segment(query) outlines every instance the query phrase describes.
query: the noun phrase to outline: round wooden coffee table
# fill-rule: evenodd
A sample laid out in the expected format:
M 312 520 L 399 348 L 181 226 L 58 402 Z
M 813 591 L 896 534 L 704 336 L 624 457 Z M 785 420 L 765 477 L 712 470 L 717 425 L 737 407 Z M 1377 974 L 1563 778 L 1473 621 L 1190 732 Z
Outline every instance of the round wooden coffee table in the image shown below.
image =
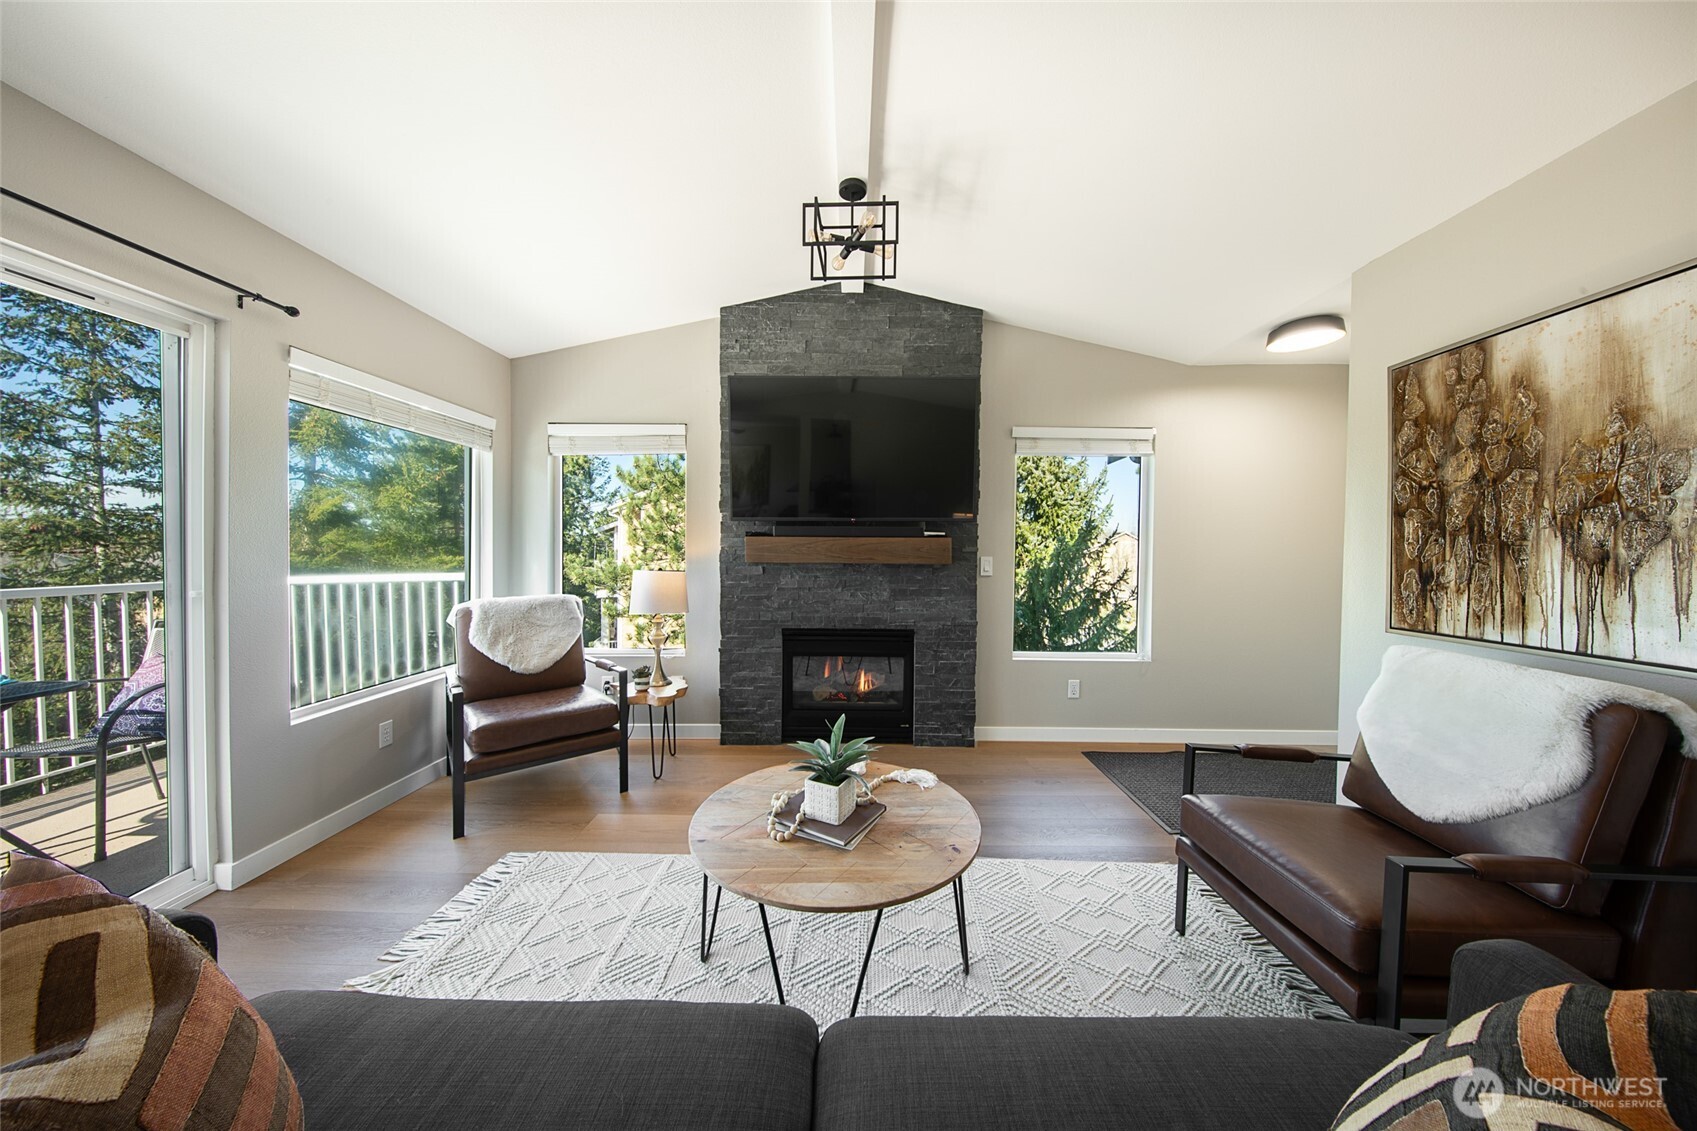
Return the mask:
M 780 1005 L 784 996 L 766 910 L 768 906 L 803 912 L 828 913 L 876 911 L 849 1016 L 855 1015 L 884 908 L 910 902 L 952 884 L 964 972 L 970 973 L 966 942 L 963 874 L 980 849 L 981 827 L 975 810 L 958 792 L 943 783 L 929 789 L 888 781 L 874 792 L 888 810 L 852 851 L 797 838 L 783 843 L 769 839 L 767 819 L 773 793 L 800 787 L 804 776 L 785 765 L 756 771 L 716 791 L 696 811 L 689 829 L 691 851 L 703 871 L 700 958 L 706 962 L 716 928 L 720 899 L 726 890 L 757 903 Z M 874 761 L 864 775 L 869 779 L 899 768 Z M 707 900 L 709 879 L 718 885 L 709 926 Z

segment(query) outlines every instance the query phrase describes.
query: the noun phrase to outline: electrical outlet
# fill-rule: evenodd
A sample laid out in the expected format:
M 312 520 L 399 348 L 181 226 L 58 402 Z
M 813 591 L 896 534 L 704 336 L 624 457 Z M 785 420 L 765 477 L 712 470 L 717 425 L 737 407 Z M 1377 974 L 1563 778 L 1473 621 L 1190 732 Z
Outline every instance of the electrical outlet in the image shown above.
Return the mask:
M 386 720 L 380 723 L 378 730 L 378 748 L 384 748 L 393 744 L 394 738 L 394 725 L 393 720 Z
M 1068 699 L 1079 699 L 1081 694 L 1080 680 L 1076 679 L 1071 679 L 1067 681 L 1067 688 L 1066 695 Z
M 981 559 L 981 575 L 986 577 L 993 576 L 993 558 L 989 556 L 983 556 Z

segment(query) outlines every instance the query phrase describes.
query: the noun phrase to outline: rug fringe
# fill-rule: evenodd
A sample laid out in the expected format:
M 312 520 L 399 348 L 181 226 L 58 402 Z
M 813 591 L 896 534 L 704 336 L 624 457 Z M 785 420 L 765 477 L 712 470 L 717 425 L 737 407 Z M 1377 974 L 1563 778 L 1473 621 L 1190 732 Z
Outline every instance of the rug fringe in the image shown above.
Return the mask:
M 455 928 L 473 915 L 489 897 L 498 891 L 504 882 L 516 875 L 538 854 L 534 852 L 514 852 L 502 857 L 417 927 L 410 931 L 379 957 L 379 961 L 399 964 L 423 955 L 452 934 Z M 393 967 L 344 981 L 343 988 L 354 990 L 376 990 L 393 981 L 399 967 Z
M 1231 905 L 1200 878 L 1193 876 L 1193 893 L 1202 896 L 1223 913 L 1240 941 L 1257 956 L 1274 975 L 1283 989 L 1304 1008 L 1312 1019 L 1349 1021 L 1353 1020 L 1331 996 L 1317 986 L 1308 975 L 1237 912 Z

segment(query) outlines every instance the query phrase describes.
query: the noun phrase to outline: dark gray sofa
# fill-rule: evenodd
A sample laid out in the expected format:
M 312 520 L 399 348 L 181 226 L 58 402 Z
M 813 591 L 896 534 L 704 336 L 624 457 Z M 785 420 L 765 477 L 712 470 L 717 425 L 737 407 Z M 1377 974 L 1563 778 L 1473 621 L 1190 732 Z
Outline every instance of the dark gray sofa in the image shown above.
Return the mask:
M 274 1032 L 301 1091 L 308 1126 L 317 1131 L 387 1128 L 643 1128 L 926 1131 L 995 1127 L 1324 1129 L 1355 1088 L 1416 1039 L 1398 1031 L 1347 1022 L 1253 1019 L 854 1018 L 832 1025 L 821 1038 L 811 1017 L 793 1007 L 644 1001 L 570 1003 L 442 1001 L 325 991 L 290 991 L 264 995 L 254 1003 Z M 1547 985 L 1592 980 L 1524 942 L 1490 941 L 1462 946 L 1452 965 L 1451 1021 Z

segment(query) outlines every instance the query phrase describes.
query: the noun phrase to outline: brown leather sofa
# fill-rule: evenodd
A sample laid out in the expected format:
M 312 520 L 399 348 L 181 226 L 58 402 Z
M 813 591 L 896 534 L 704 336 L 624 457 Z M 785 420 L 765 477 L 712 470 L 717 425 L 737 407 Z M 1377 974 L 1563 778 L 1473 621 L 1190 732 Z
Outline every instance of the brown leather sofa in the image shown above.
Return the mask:
M 1697 761 L 1680 755 L 1678 733 L 1661 714 L 1616 703 L 1600 707 L 1589 719 L 1593 764 L 1586 782 L 1563 798 L 1510 815 L 1467 823 L 1438 824 L 1421 820 L 1396 801 L 1375 770 L 1369 749 L 1359 741 L 1344 778 L 1343 793 L 1356 807 L 1279 799 L 1211 795 L 1183 797 L 1177 846 L 1181 894 L 1190 868 L 1355 1017 L 1396 1024 L 1401 1016 L 1434 1017 L 1444 1015 L 1451 957 L 1465 942 L 1495 938 L 1525 940 L 1613 987 L 1697 988 L 1697 884 L 1683 882 L 1697 877 Z M 1251 746 L 1238 749 L 1247 756 L 1295 758 L 1311 753 Z M 1184 932 L 1182 893 L 1176 927 Z M 1650 874 L 1658 883 L 1627 879 Z
M 456 616 L 457 670 L 448 677 L 448 767 L 452 779 L 454 839 L 465 836 L 465 785 L 469 781 L 604 750 L 617 749 L 620 793 L 628 792 L 628 672 L 623 667 L 592 657 L 587 663 L 617 676 L 620 691 L 616 700 L 586 682 L 586 661 L 581 637 L 559 661 L 540 673 L 519 674 L 476 649 L 469 640 L 469 615 Z

